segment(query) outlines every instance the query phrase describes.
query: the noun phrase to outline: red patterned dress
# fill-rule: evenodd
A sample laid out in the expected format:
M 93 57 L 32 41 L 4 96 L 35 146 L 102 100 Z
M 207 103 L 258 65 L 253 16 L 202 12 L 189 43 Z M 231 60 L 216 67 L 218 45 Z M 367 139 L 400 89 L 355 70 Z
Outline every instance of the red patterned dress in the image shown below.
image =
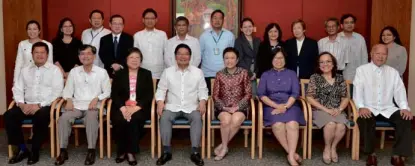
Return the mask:
M 248 71 L 242 68 L 237 67 L 236 71 L 232 74 L 228 72 L 226 68 L 218 72 L 215 79 L 212 96 L 214 100 L 215 112 L 216 117 L 222 112 L 224 107 L 230 107 L 239 106 L 238 112 L 242 112 L 246 116 L 249 109 L 249 103 L 252 96 L 251 87 L 251 83 L 250 79 L 248 75 Z

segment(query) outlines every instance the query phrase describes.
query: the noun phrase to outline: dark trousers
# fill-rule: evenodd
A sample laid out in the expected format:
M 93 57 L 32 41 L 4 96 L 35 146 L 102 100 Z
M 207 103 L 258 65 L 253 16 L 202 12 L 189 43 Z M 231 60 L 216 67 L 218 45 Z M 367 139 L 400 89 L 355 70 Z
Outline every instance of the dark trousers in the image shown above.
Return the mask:
M 130 122 L 129 122 L 123 118 L 122 112 L 118 109 L 119 110 L 115 110 L 111 111 L 111 122 L 113 127 L 114 135 L 117 146 L 117 154 L 132 153 L 134 154 L 139 152 L 139 141 L 142 137 L 144 128 L 145 120 L 143 117 L 142 112 L 138 111 L 133 114 L 131 118 Z
M 4 115 L 6 134 L 7 132 L 8 143 L 12 145 L 17 145 L 24 144 L 24 138 L 22 128 L 22 121 L 26 119 L 32 119 L 33 128 L 32 147 L 32 152 L 37 152 L 39 151 L 43 141 L 47 138 L 48 134 L 48 128 L 50 121 L 50 106 L 40 108 L 34 115 L 25 115 L 19 107 L 15 106 L 10 110 L 6 111 Z
M 211 79 L 215 79 L 215 77 L 205 77 L 205 79 L 207 86 L 208 90 L 208 94 L 210 97 L 212 89 L 211 88 Z
M 359 126 L 360 134 L 363 140 L 364 146 L 364 152 L 368 154 L 374 153 L 375 142 L 376 138 L 376 131 L 375 129 L 376 125 L 376 121 L 386 121 L 390 122 L 394 125 L 395 131 L 395 135 L 396 141 L 393 147 L 393 155 L 405 156 L 406 157 L 412 156 L 412 125 L 410 120 L 404 120 L 400 114 L 400 111 L 396 111 L 391 115 L 389 119 L 379 115 L 376 118 L 372 113 L 372 117 L 368 119 L 362 118 L 358 118 L 357 122 Z

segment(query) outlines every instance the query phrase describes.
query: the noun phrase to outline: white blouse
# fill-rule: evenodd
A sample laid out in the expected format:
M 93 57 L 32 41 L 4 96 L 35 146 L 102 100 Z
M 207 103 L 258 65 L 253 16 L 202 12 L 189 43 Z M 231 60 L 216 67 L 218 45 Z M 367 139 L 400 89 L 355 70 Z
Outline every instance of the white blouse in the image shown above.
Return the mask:
M 22 69 L 22 68 L 32 65 L 30 64 L 34 64 L 32 56 L 32 45 L 35 43 L 30 43 L 28 38 L 25 40 L 21 41 L 18 46 L 17 54 L 15 64 L 15 68 L 14 73 L 13 82 L 16 82 L 20 73 Z M 48 60 L 46 61 L 52 64 L 53 64 L 53 49 L 52 44 L 47 41 L 43 40 L 41 41 L 45 43 L 48 45 L 49 49 Z

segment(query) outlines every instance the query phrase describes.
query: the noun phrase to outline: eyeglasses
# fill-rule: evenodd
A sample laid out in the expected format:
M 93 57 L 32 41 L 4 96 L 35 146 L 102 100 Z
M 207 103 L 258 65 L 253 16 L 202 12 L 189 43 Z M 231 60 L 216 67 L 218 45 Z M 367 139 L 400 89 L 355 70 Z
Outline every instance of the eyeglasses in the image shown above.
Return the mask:
M 125 24 L 121 23 L 111 23 L 111 25 L 116 26 L 123 26 Z
M 146 17 L 143 19 L 148 20 L 155 20 L 157 18 L 153 17 Z
M 332 64 L 333 61 L 320 61 L 319 64 L 322 65 L 327 65 Z

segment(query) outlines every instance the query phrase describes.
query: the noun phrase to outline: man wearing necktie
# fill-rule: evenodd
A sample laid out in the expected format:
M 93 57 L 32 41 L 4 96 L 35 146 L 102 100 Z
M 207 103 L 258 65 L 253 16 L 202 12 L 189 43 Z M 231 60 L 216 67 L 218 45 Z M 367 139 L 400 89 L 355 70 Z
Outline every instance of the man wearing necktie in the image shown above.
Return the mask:
M 100 45 L 99 55 L 101 59 L 104 64 L 104 68 L 108 71 L 107 72 L 112 79 L 116 71 L 123 69 L 126 63 L 126 58 L 128 54 L 128 50 L 133 47 L 134 41 L 132 36 L 124 32 L 123 33 L 124 23 L 124 18 L 120 15 L 113 15 L 110 19 L 110 26 L 112 33 L 109 34 L 101 38 Z

